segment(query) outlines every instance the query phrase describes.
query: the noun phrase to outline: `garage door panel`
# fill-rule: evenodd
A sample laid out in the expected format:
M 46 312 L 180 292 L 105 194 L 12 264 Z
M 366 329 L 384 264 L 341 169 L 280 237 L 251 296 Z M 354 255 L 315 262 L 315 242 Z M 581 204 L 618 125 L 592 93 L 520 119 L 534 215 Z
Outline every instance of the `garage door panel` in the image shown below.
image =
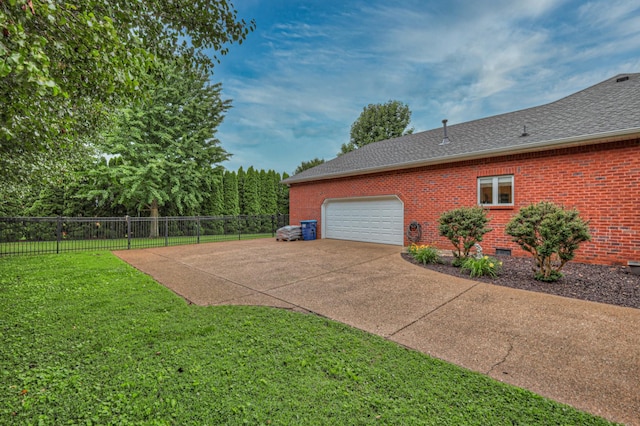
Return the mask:
M 332 200 L 327 202 L 324 208 L 324 237 L 329 238 L 402 245 L 403 239 L 404 208 L 402 202 L 395 196 L 382 199 L 360 199 Z

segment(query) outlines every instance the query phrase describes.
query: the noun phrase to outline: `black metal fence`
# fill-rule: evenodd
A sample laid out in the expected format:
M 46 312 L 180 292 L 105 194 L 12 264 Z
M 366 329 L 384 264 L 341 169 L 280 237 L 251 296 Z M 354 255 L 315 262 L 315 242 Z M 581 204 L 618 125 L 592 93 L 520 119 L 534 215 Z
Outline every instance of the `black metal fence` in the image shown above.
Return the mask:
M 149 218 L 131 217 L 48 217 L 34 218 L 20 217 L 0 218 L 0 255 L 11 255 L 57 253 L 72 251 L 115 250 L 153 247 L 269 237 L 274 237 L 277 229 L 289 224 L 289 215 L 261 215 L 255 216 L 170 217 Z

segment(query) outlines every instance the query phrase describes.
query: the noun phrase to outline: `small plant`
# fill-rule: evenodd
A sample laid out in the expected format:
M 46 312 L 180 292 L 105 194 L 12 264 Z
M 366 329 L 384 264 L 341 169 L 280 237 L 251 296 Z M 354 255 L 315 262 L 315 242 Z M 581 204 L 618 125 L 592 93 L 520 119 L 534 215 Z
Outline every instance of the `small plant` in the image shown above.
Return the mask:
M 435 247 L 428 245 L 419 245 L 413 244 L 408 247 L 408 253 L 417 261 L 423 264 L 441 263 L 438 251 Z
M 545 272 L 536 271 L 534 277 L 536 280 L 546 282 L 554 282 L 559 280 L 563 275 L 559 270 L 553 269 L 549 270 L 551 271 Z
M 469 257 L 469 251 L 473 248 L 476 243 L 482 241 L 484 235 L 492 229 L 485 227 L 489 220 L 484 209 L 480 207 L 463 207 L 448 211 L 442 214 L 439 219 L 439 233 L 451 241 L 456 249 L 453 253 L 455 258 L 453 262 L 454 266 L 461 266 L 464 261 Z
M 462 271 L 466 270 L 470 270 L 470 277 L 490 276 L 495 278 L 500 272 L 502 268 L 502 262 L 492 257 L 486 256 L 482 256 L 480 257 L 469 257 L 462 262 L 461 269 Z
M 580 218 L 577 210 L 567 210 L 550 202 L 540 202 L 523 208 L 508 223 L 505 230 L 521 248 L 533 255 L 535 263 L 534 271 L 536 280 L 551 282 L 556 281 L 563 276 L 560 271 L 567 262 L 574 258 L 576 250 L 582 242 L 590 240 L 587 223 Z

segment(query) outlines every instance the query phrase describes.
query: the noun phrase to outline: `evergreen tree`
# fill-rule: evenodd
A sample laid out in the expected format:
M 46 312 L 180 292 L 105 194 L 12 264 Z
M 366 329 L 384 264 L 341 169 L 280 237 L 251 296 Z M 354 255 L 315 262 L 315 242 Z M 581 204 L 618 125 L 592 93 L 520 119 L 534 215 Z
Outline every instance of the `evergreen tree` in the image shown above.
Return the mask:
M 246 172 L 244 170 L 242 166 L 237 170 L 237 179 L 238 195 L 240 214 L 245 214 L 244 197 L 244 188 L 246 176 Z
M 205 185 L 203 189 L 205 193 L 202 214 L 206 216 L 214 216 L 218 217 L 223 215 L 224 211 L 223 177 L 224 171 L 221 167 L 211 170 L 209 178 L 205 180 Z M 218 235 L 223 233 L 223 223 L 218 220 L 211 221 L 203 221 L 201 231 L 203 235 Z
M 64 216 L 65 212 L 64 201 L 66 197 L 65 194 L 65 189 L 63 185 L 46 185 L 39 193 L 37 198 L 30 208 L 26 209 L 26 215 L 34 217 L 49 217 Z
M 250 215 L 257 215 L 261 214 L 260 204 L 259 187 L 260 183 L 259 178 L 259 173 L 251 165 L 247 170 L 243 188 L 243 200 L 242 204 L 244 209 L 241 214 Z
M 225 171 L 223 178 L 223 189 L 224 211 L 224 215 L 235 217 L 240 214 L 239 201 L 238 183 L 237 174 L 232 171 Z M 225 220 L 224 229 L 225 234 L 233 233 L 237 232 L 237 221 L 234 219 L 229 220 Z
M 223 177 L 224 171 L 221 169 L 212 170 L 211 175 L 206 181 L 207 201 L 203 214 L 210 216 L 222 216 L 224 213 L 224 198 Z
M 272 169 L 267 172 L 261 169 L 260 176 L 261 184 L 260 186 L 261 214 L 268 215 L 272 215 L 276 213 L 277 209 L 277 197 L 274 179 L 275 172 Z
M 289 214 L 289 188 L 286 184 L 281 184 L 280 181 L 285 179 L 290 176 L 285 172 L 283 172 L 281 179 L 278 180 L 277 193 L 277 204 L 278 212 L 282 214 Z
M 274 194 L 274 213 L 279 213 L 278 204 L 279 190 L 281 178 L 281 177 L 280 173 L 276 172 L 275 170 L 271 170 L 270 173 L 270 178 L 272 182 Z
M 224 215 L 232 216 L 236 216 L 240 215 L 239 200 L 238 181 L 236 172 L 230 171 L 225 171 L 223 178 L 223 194 L 224 210 L 223 208 Z
M 247 169 L 244 181 L 243 199 L 242 203 L 245 210 L 241 213 L 248 216 L 244 224 L 244 228 L 245 232 L 259 232 L 259 224 L 255 216 L 260 214 L 259 179 L 259 173 L 251 166 Z
M 56 176 L 49 181 L 43 182 L 33 189 L 39 193 L 31 205 L 22 213 L 28 216 L 39 217 L 49 217 L 60 216 L 75 217 L 79 216 L 86 217 L 97 217 L 124 216 L 127 211 L 123 206 L 113 206 L 109 203 L 98 203 L 95 198 L 89 199 L 77 195 L 90 183 L 86 177 L 88 173 L 85 167 L 69 174 Z M 106 166 L 106 160 L 101 159 L 102 166 Z

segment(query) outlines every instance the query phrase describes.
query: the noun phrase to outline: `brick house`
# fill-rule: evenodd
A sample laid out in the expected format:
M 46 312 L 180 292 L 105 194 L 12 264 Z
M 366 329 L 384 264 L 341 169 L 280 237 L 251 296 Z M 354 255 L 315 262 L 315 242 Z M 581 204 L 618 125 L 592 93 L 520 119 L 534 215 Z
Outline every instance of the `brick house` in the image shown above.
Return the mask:
M 584 263 L 619 264 L 640 260 L 640 74 L 623 74 L 546 105 L 453 125 L 392 139 L 373 143 L 284 180 L 290 187 L 290 214 L 292 224 L 305 220 L 318 220 L 317 237 L 406 245 L 415 237 L 416 222 L 421 230 L 420 243 L 434 243 L 442 249 L 452 248 L 451 243 L 437 234 L 438 218 L 445 211 L 464 206 L 481 205 L 487 209 L 492 231 L 486 234 L 482 245 L 486 254 L 509 253 L 516 256 L 527 255 L 504 232 L 505 224 L 521 207 L 544 200 L 579 210 L 581 217 L 589 221 L 592 240 L 581 245 L 575 260 Z

